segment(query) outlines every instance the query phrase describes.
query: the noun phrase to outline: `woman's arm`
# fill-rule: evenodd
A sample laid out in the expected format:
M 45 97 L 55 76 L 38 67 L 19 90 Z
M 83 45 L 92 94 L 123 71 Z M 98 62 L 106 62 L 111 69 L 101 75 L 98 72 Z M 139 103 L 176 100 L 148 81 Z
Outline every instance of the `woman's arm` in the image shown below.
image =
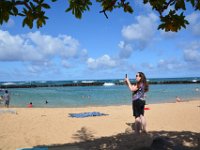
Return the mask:
M 126 81 L 127 85 L 129 88 L 131 92 L 137 91 L 138 89 L 137 85 L 132 85 L 129 79 L 127 78 L 125 78 L 125 83 Z

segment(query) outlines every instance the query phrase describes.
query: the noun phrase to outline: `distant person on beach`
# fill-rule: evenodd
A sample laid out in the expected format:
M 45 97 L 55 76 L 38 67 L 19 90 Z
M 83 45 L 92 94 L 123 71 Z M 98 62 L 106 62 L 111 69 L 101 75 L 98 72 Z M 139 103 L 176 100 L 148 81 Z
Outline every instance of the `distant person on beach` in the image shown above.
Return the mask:
M 48 101 L 46 99 L 45 104 L 48 104 Z
M 133 116 L 135 116 L 135 131 L 136 133 L 140 133 L 140 131 L 144 132 L 144 133 L 148 132 L 146 130 L 146 120 L 144 116 L 145 97 L 145 93 L 149 90 L 149 86 L 146 79 L 145 74 L 141 72 L 138 72 L 136 75 L 136 84 L 132 85 L 128 77 L 126 75 L 125 80 L 125 82 L 129 88 L 132 93 L 132 102 Z
M 180 97 L 176 96 L 176 102 L 183 102 L 183 101 Z
M 5 107 L 9 108 L 7 107 L 9 107 L 10 99 L 10 93 L 9 95 L 8 90 L 5 90 L 5 92 L 3 96 L 3 100 L 5 104 Z
M 32 102 L 30 102 L 27 107 L 30 108 L 34 107 L 33 106 Z
M 4 103 L 3 102 L 3 96 L 1 94 L 0 99 L 0 104 Z

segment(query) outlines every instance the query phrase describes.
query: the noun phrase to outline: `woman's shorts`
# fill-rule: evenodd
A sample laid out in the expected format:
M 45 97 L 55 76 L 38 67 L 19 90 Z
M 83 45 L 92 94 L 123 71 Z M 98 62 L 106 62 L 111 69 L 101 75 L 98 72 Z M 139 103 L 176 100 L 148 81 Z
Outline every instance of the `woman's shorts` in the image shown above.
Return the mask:
M 144 115 L 144 110 L 145 102 L 143 100 L 139 99 L 132 101 L 132 104 L 133 116 L 137 117 L 136 118 L 140 116 L 140 115 Z
M 9 106 L 9 101 L 6 100 L 5 103 L 5 105 Z

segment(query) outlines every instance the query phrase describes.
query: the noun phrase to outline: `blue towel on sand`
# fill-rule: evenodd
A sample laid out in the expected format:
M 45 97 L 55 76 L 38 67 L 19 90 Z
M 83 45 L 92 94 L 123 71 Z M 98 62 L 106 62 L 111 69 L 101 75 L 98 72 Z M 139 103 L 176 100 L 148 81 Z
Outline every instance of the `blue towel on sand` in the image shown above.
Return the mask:
M 16 110 L 8 109 L 0 109 L 0 114 L 10 113 L 11 114 L 17 114 Z
M 34 148 L 18 148 L 15 150 L 48 150 L 48 148 L 46 147 L 38 147 Z
M 70 118 L 71 117 L 80 118 L 88 117 L 99 116 L 104 116 L 109 114 L 106 114 L 98 112 L 85 112 L 83 113 L 69 113 Z

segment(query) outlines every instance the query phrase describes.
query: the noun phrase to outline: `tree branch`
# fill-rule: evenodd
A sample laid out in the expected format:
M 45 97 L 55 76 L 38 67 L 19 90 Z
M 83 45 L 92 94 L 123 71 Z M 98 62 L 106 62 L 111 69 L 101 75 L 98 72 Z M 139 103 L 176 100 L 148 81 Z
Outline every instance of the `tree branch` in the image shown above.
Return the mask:
M 158 10 L 159 13 L 161 17 L 163 17 L 162 12 L 163 14 L 163 11 L 167 9 L 171 3 L 175 3 L 176 0 L 169 0 L 169 2 L 166 2 L 166 3 L 165 7 L 164 5 L 162 9 Z
M 23 5 L 30 10 L 31 10 L 31 7 L 29 7 L 28 3 L 24 1 L 22 2 L 23 1 L 19 1 L 15 2 L 15 5 Z
M 104 13 L 104 14 L 108 20 L 108 17 L 106 13 L 106 10 L 102 10 L 101 12 L 100 10 L 100 13 Z

